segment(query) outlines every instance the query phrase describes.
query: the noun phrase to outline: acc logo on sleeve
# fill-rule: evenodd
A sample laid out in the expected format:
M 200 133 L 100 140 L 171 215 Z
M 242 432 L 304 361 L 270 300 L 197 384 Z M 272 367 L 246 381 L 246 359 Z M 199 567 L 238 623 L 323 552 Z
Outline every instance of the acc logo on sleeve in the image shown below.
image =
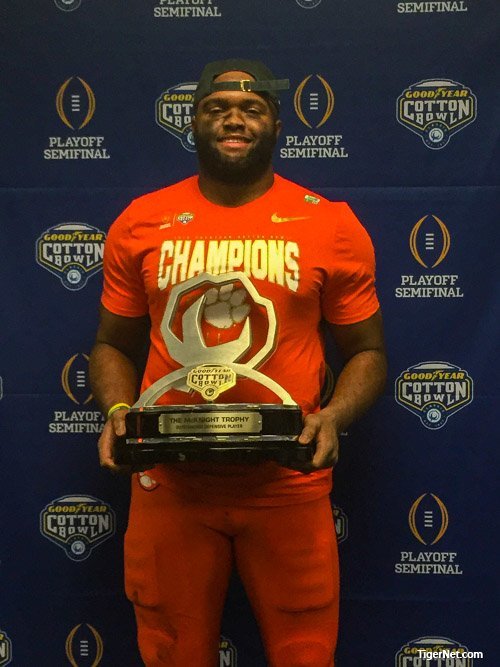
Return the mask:
M 6 632 L 0 628 L 0 667 L 4 667 L 12 662 L 12 643 Z
M 102 659 L 104 646 L 103 641 L 98 631 L 91 625 L 87 623 L 83 624 L 81 623 L 73 628 L 68 635 L 66 642 L 66 655 L 72 667 L 97 667 L 100 663 Z
M 83 561 L 89 557 L 92 550 L 114 535 L 116 522 L 114 511 L 109 504 L 91 496 L 73 496 L 69 495 L 57 499 L 49 503 L 40 514 L 40 530 L 42 535 L 62 548 L 70 559 L 76 561 Z
M 64 287 L 72 291 L 81 290 L 87 283 L 88 279 L 102 268 L 104 248 L 106 233 L 85 223 L 75 222 L 66 222 L 50 228 L 42 233 L 36 244 L 36 260 L 38 264 L 53 274 L 59 277 Z
M 237 651 L 234 645 L 231 640 L 221 635 L 219 645 L 219 667 L 237 667 Z
M 409 641 L 399 649 L 395 657 L 395 663 L 396 667 L 442 667 L 473 667 L 473 659 L 469 656 L 469 649 L 460 643 L 448 638 L 435 636 L 430 638 L 428 636 Z M 427 654 L 434 653 L 446 655 L 447 651 L 452 656 L 441 659 L 426 658 Z
M 197 86 L 197 82 L 187 82 L 177 84 L 165 90 L 156 101 L 156 121 L 158 125 L 181 141 L 183 147 L 192 153 L 196 150 L 191 125 L 192 112 L 193 108 L 194 92 Z
M 463 129 L 477 118 L 477 100 L 471 89 L 460 83 L 447 79 L 438 80 L 428 79 L 419 82 L 410 86 L 402 92 L 397 101 L 397 120 L 408 129 L 420 136 L 426 147 L 436 150 L 443 148 L 447 145 L 452 135 Z
M 429 429 L 439 429 L 445 425 L 449 417 L 473 401 L 473 380 L 464 369 L 446 362 L 423 362 L 404 370 L 396 380 L 395 387 L 395 396 L 397 403 L 419 417 L 423 425 Z

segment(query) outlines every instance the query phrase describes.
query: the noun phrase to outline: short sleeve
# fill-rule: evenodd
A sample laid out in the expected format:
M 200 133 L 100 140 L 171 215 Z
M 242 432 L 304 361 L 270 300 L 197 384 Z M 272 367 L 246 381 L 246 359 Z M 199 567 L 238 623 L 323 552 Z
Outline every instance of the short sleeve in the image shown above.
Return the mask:
M 346 203 L 334 204 L 334 233 L 333 246 L 322 294 L 322 314 L 325 319 L 334 324 L 351 324 L 362 321 L 375 313 L 379 307 L 375 286 L 375 253 L 370 237 L 353 212 Z
M 129 206 L 115 221 L 111 226 L 105 243 L 103 268 L 104 280 L 101 302 L 104 307 L 115 314 L 130 317 L 139 317 L 148 313 L 148 304 L 141 274 L 141 255 L 137 250 L 137 244 L 132 235 L 131 228 L 132 220 Z

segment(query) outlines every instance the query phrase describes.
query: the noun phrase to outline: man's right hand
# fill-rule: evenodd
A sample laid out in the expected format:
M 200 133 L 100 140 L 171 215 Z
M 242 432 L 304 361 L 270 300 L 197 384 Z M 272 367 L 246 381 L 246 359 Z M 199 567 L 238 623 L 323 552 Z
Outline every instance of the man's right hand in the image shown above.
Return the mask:
M 117 436 L 124 436 L 126 432 L 125 423 L 125 416 L 129 410 L 121 409 L 114 412 L 104 425 L 104 428 L 98 442 L 98 446 L 100 465 L 109 469 L 114 472 L 122 472 L 126 473 L 131 471 L 131 466 L 116 464 L 114 460 L 114 447 Z

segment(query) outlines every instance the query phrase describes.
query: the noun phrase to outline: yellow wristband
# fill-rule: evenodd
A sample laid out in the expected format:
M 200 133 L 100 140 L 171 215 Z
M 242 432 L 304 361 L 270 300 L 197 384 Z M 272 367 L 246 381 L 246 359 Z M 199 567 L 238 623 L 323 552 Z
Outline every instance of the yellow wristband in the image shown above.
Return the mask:
M 107 420 L 111 417 L 114 412 L 123 408 L 128 409 L 132 406 L 126 403 L 121 402 L 115 404 L 109 408 L 107 415 Z

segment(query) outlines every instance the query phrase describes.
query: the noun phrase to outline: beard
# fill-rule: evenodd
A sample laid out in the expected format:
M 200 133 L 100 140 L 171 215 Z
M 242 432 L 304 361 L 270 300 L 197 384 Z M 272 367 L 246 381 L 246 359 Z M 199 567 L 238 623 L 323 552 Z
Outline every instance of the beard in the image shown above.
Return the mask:
M 218 150 L 213 138 L 207 134 L 203 134 L 193 131 L 200 168 L 213 179 L 231 185 L 245 185 L 258 181 L 269 168 L 277 139 L 273 129 L 268 132 L 263 133 L 251 147 L 246 155 L 242 157 L 225 155 Z

